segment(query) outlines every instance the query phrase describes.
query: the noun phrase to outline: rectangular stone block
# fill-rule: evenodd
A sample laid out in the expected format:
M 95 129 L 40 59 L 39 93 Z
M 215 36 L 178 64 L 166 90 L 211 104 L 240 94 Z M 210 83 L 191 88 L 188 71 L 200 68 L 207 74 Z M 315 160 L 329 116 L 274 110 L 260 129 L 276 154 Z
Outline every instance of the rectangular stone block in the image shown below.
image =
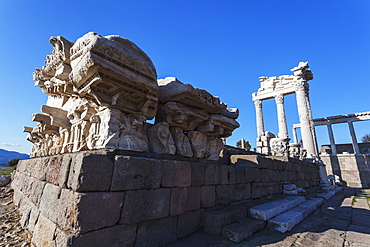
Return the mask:
M 237 222 L 223 227 L 222 230 L 222 235 L 227 238 L 234 242 L 238 243 L 246 239 L 251 236 L 256 232 L 264 228 L 266 224 L 266 222 L 265 221 L 249 218 L 245 218 Z
M 163 187 L 185 187 L 190 186 L 191 182 L 191 177 L 192 169 L 191 164 L 190 162 L 182 161 L 167 160 L 163 160 L 162 163 L 163 175 L 161 185 Z
M 170 211 L 170 215 L 176 215 L 184 213 L 186 208 L 186 204 L 188 197 L 188 189 L 186 188 L 172 188 L 171 191 L 171 200 Z
M 40 214 L 32 236 L 31 242 L 35 245 L 38 246 L 53 246 L 55 245 L 54 238 L 54 234 L 56 227 L 56 225 L 42 214 Z
M 201 163 L 192 162 L 191 166 L 192 170 L 191 175 L 191 186 L 203 186 L 205 182 L 205 164 Z
M 231 198 L 235 185 L 217 185 L 216 188 L 216 204 L 221 205 L 227 204 L 231 202 Z
M 117 225 L 110 227 L 97 230 L 86 233 L 73 238 L 71 246 L 82 246 L 80 247 L 89 246 L 133 246 L 136 236 L 137 224 L 132 224 L 130 225 Z M 63 244 L 58 246 L 67 246 Z
M 236 221 L 246 217 L 247 215 L 247 210 L 245 207 L 241 206 L 228 206 L 222 208 L 208 211 L 203 213 L 202 216 L 202 225 L 205 232 L 213 235 L 217 235 L 221 233 L 222 227 Z
M 119 220 L 120 224 L 130 224 L 149 220 L 161 218 L 168 216 L 169 214 L 170 205 L 171 189 L 167 188 L 160 188 L 153 190 L 142 190 L 128 191 L 126 192 L 120 221 Z
M 113 170 L 113 158 L 105 155 L 100 155 L 88 153 L 78 153 L 74 155 L 71 163 L 67 185 L 69 189 L 70 188 L 75 191 L 83 192 L 84 191 L 88 192 L 93 191 L 108 191 L 111 185 Z
M 113 191 L 117 191 L 139 189 L 155 189 L 160 187 L 162 176 L 162 166 L 160 161 L 156 159 L 153 159 L 137 157 L 117 155 L 115 158 L 113 174 L 112 183 L 110 190 Z
M 261 196 L 261 189 L 262 183 L 251 183 L 251 195 L 252 199 L 260 198 Z
M 168 217 L 166 218 L 160 219 L 144 222 L 138 224 L 137 236 L 134 247 L 138 247 L 163 246 L 166 244 L 177 240 L 177 217 Z
M 220 174 L 220 184 L 234 184 L 236 183 L 236 179 L 235 168 L 232 166 L 221 165 L 219 166 Z
M 119 221 L 123 203 L 124 197 L 124 192 L 92 192 L 88 193 L 83 193 L 80 198 L 77 204 L 77 219 L 81 234 L 87 232 L 115 225 Z
M 186 211 L 195 210 L 199 209 L 200 207 L 200 197 L 201 191 L 200 187 L 190 187 L 186 190 L 188 191 L 187 201 L 185 207 Z
M 216 187 L 214 186 L 202 186 L 201 189 L 201 207 L 206 208 L 215 206 L 216 191 Z
M 236 166 L 234 167 L 235 169 L 236 183 L 239 184 L 244 184 L 246 181 L 245 171 L 245 167 L 240 166 Z
M 70 166 L 73 158 L 73 154 L 64 154 L 63 156 L 61 165 L 59 175 L 58 183 L 60 187 L 65 188 L 67 187 L 67 183 L 69 174 Z
M 42 157 L 44 158 L 39 158 L 35 160 L 30 168 L 30 175 L 40 180 L 46 181 L 46 173 L 50 160 L 52 160 L 55 158 L 53 157 Z
M 47 164 L 45 177 L 47 182 L 51 183 L 55 185 L 59 185 L 59 181 L 61 165 L 62 165 L 63 155 L 59 155 L 56 157 L 52 157 L 54 158 L 50 159 L 48 164 Z
M 298 205 L 305 201 L 305 198 L 302 196 L 290 196 L 283 199 L 270 202 L 250 208 L 249 213 L 250 217 L 251 217 L 262 220 L 267 220 Z
M 188 235 L 196 231 L 200 228 L 201 217 L 200 210 L 196 210 L 194 211 L 190 211 L 185 213 L 181 215 L 179 215 L 178 222 L 178 237 L 180 238 Z
M 219 166 L 214 164 L 206 164 L 205 167 L 205 185 L 215 185 L 220 183 L 220 173 Z
M 267 169 L 261 169 L 261 174 L 262 182 L 265 183 L 270 181 L 269 176 L 269 170 Z

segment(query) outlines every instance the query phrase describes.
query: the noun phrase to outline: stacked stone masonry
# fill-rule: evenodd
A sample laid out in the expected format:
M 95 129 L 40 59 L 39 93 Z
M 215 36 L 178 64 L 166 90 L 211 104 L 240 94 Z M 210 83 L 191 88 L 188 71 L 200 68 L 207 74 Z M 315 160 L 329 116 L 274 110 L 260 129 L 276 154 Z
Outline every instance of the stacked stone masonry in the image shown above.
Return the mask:
M 150 158 L 123 155 L 95 154 L 84 152 L 22 160 L 13 176 L 14 200 L 22 215 L 21 225 L 32 233 L 32 242 L 37 246 L 160 246 L 192 233 L 201 227 L 201 215 L 204 211 L 235 202 L 250 200 L 282 192 L 283 185 L 293 183 L 301 187 L 317 186 L 320 180 L 317 165 L 293 159 L 283 161 L 256 155 L 231 155 L 229 164 L 217 164 L 217 162 L 195 159 L 191 160 Z

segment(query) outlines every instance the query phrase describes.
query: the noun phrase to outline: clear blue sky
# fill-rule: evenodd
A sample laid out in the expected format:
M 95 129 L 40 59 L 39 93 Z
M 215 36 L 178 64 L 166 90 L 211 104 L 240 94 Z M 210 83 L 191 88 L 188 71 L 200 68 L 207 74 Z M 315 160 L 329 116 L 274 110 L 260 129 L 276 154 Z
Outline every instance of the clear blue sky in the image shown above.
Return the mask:
M 46 103 L 46 97 L 39 88 L 33 86 L 32 71 L 44 65 L 45 56 L 53 50 L 47 39 L 51 36 L 63 36 L 72 42 L 91 30 L 102 35 L 116 34 L 127 38 L 135 43 L 150 56 L 157 70 L 158 77 L 175 76 L 181 81 L 206 90 L 217 96 L 230 107 L 238 107 L 240 111 L 239 121 L 241 125 L 227 141 L 232 146 L 241 138 L 248 140 L 255 146 L 256 131 L 255 120 L 255 111 L 251 96 L 259 87 L 259 77 L 287 74 L 301 61 L 308 61 L 314 74 L 314 80 L 310 82 L 310 91 L 312 110 L 315 118 L 370 110 L 370 0 L 342 1 L 325 1 L 321 0 L 303 1 L 290 0 L 242 1 L 187 1 L 137 0 L 115 1 L 33 1 L 1 0 L 0 5 L 0 114 L 0 148 L 27 153 L 31 152 L 31 144 L 26 141 L 26 133 L 22 133 L 23 126 L 36 126 L 32 120 L 32 113 L 40 112 L 41 105 Z M 276 107 L 273 101 L 265 101 L 264 106 L 266 130 L 277 134 Z M 289 126 L 299 122 L 294 95 L 286 97 L 286 110 Z M 350 143 L 347 125 L 334 126 L 334 132 L 337 143 Z M 358 138 L 370 131 L 370 121 L 355 123 Z M 317 128 L 319 143 L 328 143 L 326 129 Z

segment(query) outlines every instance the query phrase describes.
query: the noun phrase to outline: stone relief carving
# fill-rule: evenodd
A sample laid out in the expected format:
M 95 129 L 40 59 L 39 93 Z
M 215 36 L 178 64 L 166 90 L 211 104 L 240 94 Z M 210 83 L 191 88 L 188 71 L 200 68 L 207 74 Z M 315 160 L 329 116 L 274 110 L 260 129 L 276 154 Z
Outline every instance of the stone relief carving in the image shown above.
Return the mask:
M 41 88 L 43 92 L 49 95 L 46 105 L 41 106 L 42 113 L 33 114 L 33 121 L 38 122 L 36 127 L 25 127 L 24 131 L 29 133 L 26 139 L 33 143 L 32 157 L 45 156 L 86 150 L 107 149 L 118 149 L 134 151 L 159 153 L 217 160 L 224 144 L 221 139 L 231 135 L 233 130 L 239 126 L 236 120 L 239 114 L 238 108 L 230 108 L 218 98 L 203 90 L 181 82 L 173 77 L 157 80 L 156 70 L 150 58 L 132 42 L 119 36 L 113 35 L 104 37 L 94 33 L 88 33 L 73 43 L 60 36 L 49 38 L 54 50 L 46 58 L 45 65 L 32 74 L 36 85 Z M 145 122 L 156 117 L 155 124 Z

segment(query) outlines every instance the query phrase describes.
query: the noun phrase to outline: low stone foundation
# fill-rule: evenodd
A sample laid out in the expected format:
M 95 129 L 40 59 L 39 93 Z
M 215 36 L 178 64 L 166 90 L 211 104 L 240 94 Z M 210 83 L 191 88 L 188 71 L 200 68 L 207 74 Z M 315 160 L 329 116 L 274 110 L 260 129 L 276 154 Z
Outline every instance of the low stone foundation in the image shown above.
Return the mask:
M 370 154 L 339 154 L 335 155 L 329 154 L 331 155 L 322 155 L 320 156 L 323 161 L 326 165 L 327 174 L 334 174 L 339 176 L 348 187 L 363 188 L 370 188 Z
M 192 233 L 201 228 L 201 215 L 203 211 L 234 202 L 257 198 L 282 192 L 284 184 L 294 184 L 305 188 L 318 185 L 320 181 L 317 165 L 293 159 L 279 160 L 257 155 L 231 155 L 228 164 L 217 164 L 217 162 L 192 159 L 177 160 L 112 154 L 97 154 L 82 152 L 20 161 L 17 169 L 13 176 L 14 202 L 22 214 L 21 225 L 32 233 L 32 242 L 38 246 L 160 246 Z

